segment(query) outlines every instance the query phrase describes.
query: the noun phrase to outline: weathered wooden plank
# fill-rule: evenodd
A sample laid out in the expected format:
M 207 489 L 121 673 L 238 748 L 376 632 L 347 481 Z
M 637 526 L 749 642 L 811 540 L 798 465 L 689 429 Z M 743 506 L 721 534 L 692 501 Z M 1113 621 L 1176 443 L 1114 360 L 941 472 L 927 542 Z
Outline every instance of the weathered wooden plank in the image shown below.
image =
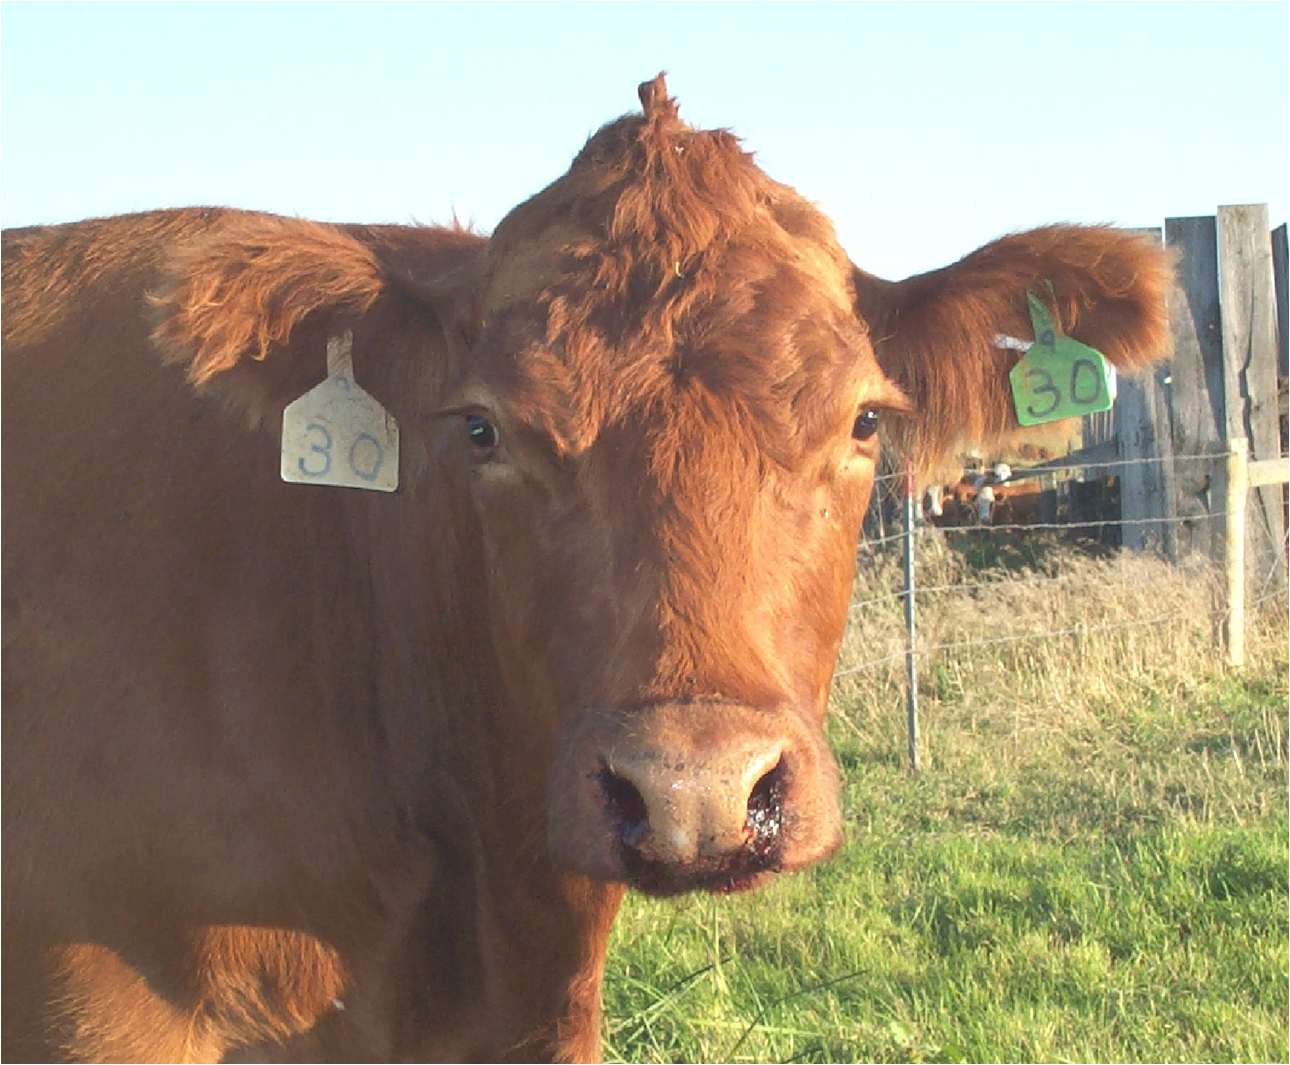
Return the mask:
M 1122 544 L 1135 550 L 1162 550 L 1170 557 L 1176 557 L 1173 458 L 1168 406 L 1160 377 L 1148 375 L 1121 379 L 1115 406 L 1118 458 L 1127 464 L 1118 469 L 1121 481 Z
M 1271 243 L 1266 205 L 1237 205 L 1218 208 L 1219 285 L 1224 355 L 1225 414 L 1228 439 L 1248 437 L 1252 459 L 1278 458 L 1281 448 L 1277 409 L 1277 330 Z M 1246 545 L 1251 577 L 1264 585 L 1270 576 L 1284 586 L 1286 573 L 1283 540 L 1285 531 L 1280 489 L 1267 485 L 1252 494 Z
M 1212 516 L 1208 457 L 1225 437 L 1223 354 L 1218 282 L 1217 223 L 1213 216 L 1166 219 L 1165 242 L 1178 255 L 1177 284 L 1171 296 L 1169 311 L 1174 354 L 1167 381 L 1175 465 L 1176 511 L 1182 522 L 1177 526 L 1178 552 L 1197 551 L 1221 561 L 1222 515 Z
M 1168 400 L 1163 391 L 1166 373 L 1121 379 L 1114 409 L 1115 433 L 1119 449 L 1119 458 L 1128 464 L 1120 468 L 1121 492 L 1122 544 L 1135 550 L 1162 550 L 1170 557 L 1175 557 L 1175 514 L 1172 435 Z M 1160 229 L 1138 230 L 1158 242 L 1163 238 Z
M 1287 247 L 1287 224 L 1283 223 L 1271 234 L 1274 283 L 1277 311 L 1279 362 L 1279 373 L 1282 378 L 1290 376 L 1290 339 L 1288 339 L 1288 308 Z M 1287 441 L 1283 440 L 1283 449 Z
M 1061 458 L 1031 467 L 1020 467 L 1013 470 L 1012 480 L 1038 478 L 1074 469 L 1095 469 L 1115 462 L 1118 457 L 1118 448 L 1114 439 L 1109 439 L 1092 446 L 1079 449 Z
M 1248 483 L 1251 488 L 1276 484 L 1285 484 L 1290 482 L 1290 458 L 1283 457 L 1275 459 L 1253 461 L 1248 464 Z

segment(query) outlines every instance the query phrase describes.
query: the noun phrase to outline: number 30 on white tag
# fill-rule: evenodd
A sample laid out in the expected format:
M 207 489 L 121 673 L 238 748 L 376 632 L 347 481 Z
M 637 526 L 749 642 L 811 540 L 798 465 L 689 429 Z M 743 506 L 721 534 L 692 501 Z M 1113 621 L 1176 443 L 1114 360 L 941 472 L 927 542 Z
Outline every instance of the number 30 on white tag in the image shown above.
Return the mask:
M 354 383 L 352 361 L 352 333 L 346 332 L 328 340 L 328 378 L 286 407 L 283 414 L 281 457 L 281 480 L 292 483 L 317 484 L 391 492 L 398 488 L 398 426 L 377 400 Z

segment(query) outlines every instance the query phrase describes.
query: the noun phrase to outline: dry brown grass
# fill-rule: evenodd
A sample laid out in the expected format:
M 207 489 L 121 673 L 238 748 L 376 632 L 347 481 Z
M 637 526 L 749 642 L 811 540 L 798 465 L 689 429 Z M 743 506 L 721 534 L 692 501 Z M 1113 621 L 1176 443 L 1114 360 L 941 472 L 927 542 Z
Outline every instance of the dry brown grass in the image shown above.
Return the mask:
M 1084 730 L 1148 697 L 1169 700 L 1171 692 L 1223 671 L 1222 608 L 1211 565 L 1200 559 L 1177 566 L 1157 557 L 1125 551 L 1098 556 L 1039 533 L 1001 546 L 964 532 L 950 538 L 932 531 L 919 537 L 916 560 L 918 676 L 926 737 L 933 740 L 935 715 L 951 714 L 971 732 L 993 732 L 1012 741 L 1052 733 L 1069 743 Z M 900 543 L 863 550 L 855 585 L 851 618 L 839 659 L 834 703 L 842 709 L 843 727 L 874 738 L 904 730 L 905 650 Z M 1284 668 L 1287 657 L 1287 608 L 1284 596 L 1272 595 L 1247 614 L 1247 655 L 1251 669 Z

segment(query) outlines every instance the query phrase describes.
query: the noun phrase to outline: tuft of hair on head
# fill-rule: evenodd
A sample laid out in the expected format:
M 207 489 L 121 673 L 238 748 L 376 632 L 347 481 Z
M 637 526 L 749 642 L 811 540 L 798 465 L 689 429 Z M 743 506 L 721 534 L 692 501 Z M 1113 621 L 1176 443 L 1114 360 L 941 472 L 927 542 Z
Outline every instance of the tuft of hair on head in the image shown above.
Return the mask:
M 677 102 L 667 94 L 666 72 L 661 72 L 654 78 L 639 85 L 638 94 L 645 117 L 649 120 L 664 118 L 676 119 L 679 114 Z

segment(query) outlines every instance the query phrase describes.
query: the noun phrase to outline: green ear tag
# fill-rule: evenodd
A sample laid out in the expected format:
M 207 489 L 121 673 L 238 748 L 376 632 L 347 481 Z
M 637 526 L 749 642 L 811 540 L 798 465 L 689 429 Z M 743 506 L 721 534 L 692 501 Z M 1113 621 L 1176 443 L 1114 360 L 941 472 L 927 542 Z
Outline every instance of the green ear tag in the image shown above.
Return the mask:
M 1018 421 L 1027 426 L 1109 410 L 1114 398 L 1114 380 L 1100 352 L 1058 332 L 1047 307 L 1032 293 L 1027 293 L 1036 340 L 1009 374 Z

